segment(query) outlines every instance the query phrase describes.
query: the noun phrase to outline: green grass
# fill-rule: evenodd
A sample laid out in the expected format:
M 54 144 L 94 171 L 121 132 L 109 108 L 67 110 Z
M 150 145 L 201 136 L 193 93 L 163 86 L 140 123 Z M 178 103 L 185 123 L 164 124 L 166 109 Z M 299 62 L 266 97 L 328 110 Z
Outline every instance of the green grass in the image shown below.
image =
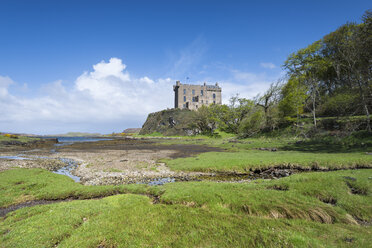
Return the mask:
M 276 180 L 258 180 L 248 183 L 186 182 L 171 183 L 161 186 L 149 186 L 136 184 L 115 186 L 83 186 L 65 176 L 52 173 L 42 169 L 14 169 L 0 172 L 0 208 L 31 200 L 86 199 L 104 197 L 92 200 L 76 200 L 25 208 L 10 213 L 4 218 L 0 218 L 0 247 L 187 247 L 372 247 L 372 225 L 362 226 L 356 222 L 372 224 L 372 169 L 365 169 L 303 173 Z M 223 138 L 215 138 L 204 136 L 184 137 L 180 139 L 159 141 L 165 144 L 203 144 L 224 148 L 227 152 L 212 152 L 200 154 L 194 157 L 166 160 L 167 165 L 174 170 L 196 171 L 241 172 L 278 166 L 312 168 L 322 167 L 331 169 L 350 168 L 361 166 L 372 167 L 372 156 L 365 153 L 371 149 L 369 139 L 356 137 L 333 138 L 325 137 L 299 142 L 299 138 L 267 138 L 263 137 L 238 140 L 228 134 L 222 134 Z M 256 148 L 279 148 L 277 152 L 261 151 Z M 159 197 L 159 203 L 155 205 L 150 195 Z
M 170 160 L 164 160 L 169 167 L 174 170 L 191 171 L 204 171 L 227 172 L 245 172 L 250 170 L 270 168 L 271 167 L 280 167 L 325 168 L 333 169 L 348 168 L 354 168 L 359 166 L 372 167 L 372 156 L 364 153 L 333 153 L 329 154 L 325 153 L 311 153 L 292 151 L 279 151 L 275 152 L 267 151 L 252 150 L 248 151 L 228 152 L 214 152 L 202 153 L 195 157 L 181 158 Z
M 372 217 L 372 169 L 359 170 L 300 174 L 277 180 L 243 184 L 203 182 L 192 182 L 174 183 L 150 189 L 161 195 L 159 204 L 153 204 L 152 199 L 146 196 L 130 194 L 111 196 L 97 200 L 79 200 L 25 208 L 9 213 L 6 218 L 0 219 L 0 247 L 87 247 L 268 247 L 369 247 L 372 241 L 372 226 L 360 226 L 354 223 L 351 216 L 370 221 Z M 49 197 L 50 192 L 44 184 L 56 187 L 59 197 L 64 195 L 58 188 L 78 189 L 82 192 L 93 192 L 99 186 L 87 187 L 71 182 L 59 174 L 51 181 L 47 180 L 49 172 L 42 173 L 36 169 L 27 169 L 12 170 L 14 174 L 0 173 L 0 183 L 8 177 L 8 182 L 20 180 L 25 183 L 34 182 L 34 187 L 27 192 L 33 195 Z M 353 182 L 352 187 L 365 188 L 365 193 L 358 195 L 350 193 L 349 181 Z M 333 206 L 322 202 L 332 198 L 336 201 Z M 38 194 L 42 184 L 48 194 Z M 351 177 L 355 179 L 348 179 L 344 177 Z M 16 191 L 6 194 L 14 194 Z
M 182 135 L 165 135 L 159 132 L 154 132 L 150 134 L 141 134 L 143 135 L 138 134 L 134 134 L 131 136 L 138 137 L 145 137 L 143 138 L 150 137 L 166 137 L 177 138 L 183 141 L 187 141 L 200 140 L 202 139 L 207 140 L 224 139 L 229 138 L 233 138 L 237 135 L 229 133 L 228 133 L 218 130 L 216 130 L 213 136 L 203 135 L 192 135 L 188 136 Z
M 30 200 L 54 200 L 70 198 L 88 199 L 103 196 L 107 196 L 120 193 L 128 193 L 128 192 L 145 194 L 149 193 L 150 188 L 145 185 L 136 184 L 116 186 L 84 186 L 75 182 L 67 176 L 55 174 L 43 169 L 14 169 L 0 172 L 0 207 L 4 207 L 18 203 L 24 202 Z
M 25 143 L 31 141 L 35 140 L 39 140 L 39 138 L 35 138 L 22 136 L 16 136 L 19 138 L 12 138 L 1 135 L 0 136 L 0 142 L 7 141 L 17 141 Z
M 234 151 L 241 150 L 248 150 L 258 148 L 277 148 L 281 150 L 290 151 L 319 152 L 317 153 L 337 153 L 341 152 L 345 153 L 354 152 L 372 152 L 372 136 L 368 135 L 363 132 L 359 132 L 348 136 L 342 137 L 336 137 L 328 135 L 319 136 L 309 139 L 305 139 L 298 137 L 266 137 L 263 135 L 259 137 L 240 139 L 235 138 L 233 135 L 224 133 L 220 138 L 204 136 L 200 136 L 184 137 L 183 139 L 175 140 L 166 140 L 160 142 L 164 144 L 201 144 L 229 149 Z
M 265 137 L 242 139 L 236 139 L 231 137 L 223 138 L 193 139 L 171 140 L 162 141 L 162 144 L 193 144 L 213 146 L 225 149 L 228 152 L 213 152 L 200 154 L 195 157 L 183 158 L 172 160 L 163 160 L 172 170 L 231 172 L 244 172 L 251 169 L 258 169 L 281 166 L 289 167 L 316 168 L 326 168 L 333 169 L 363 167 L 372 167 L 372 155 L 368 155 L 372 150 L 372 139 L 368 136 L 357 133 L 350 136 L 344 137 L 331 137 L 327 136 L 310 139 L 302 139 L 294 137 L 287 137 L 275 138 Z M 275 148 L 279 151 L 274 152 L 258 150 L 264 148 Z
M 100 200 L 80 201 L 35 207 L 28 210 L 22 209 L 12 214 L 0 224 L 1 241 L 3 247 L 52 247 L 56 245 L 60 247 L 210 247 L 348 247 L 367 247 L 371 241 L 371 230 L 353 225 L 336 224 L 330 225 L 298 220 L 279 220 L 263 219 L 250 216 L 213 212 L 205 209 L 176 205 L 151 204 L 147 197 L 134 195 L 120 195 L 110 197 Z M 346 240 L 352 240 L 351 244 Z
M 269 181 L 261 180 L 246 184 L 232 183 L 199 182 L 185 183 L 175 183 L 164 185 L 164 192 L 161 196 L 161 201 L 170 204 L 181 204 L 227 212 L 246 214 L 268 218 L 283 218 L 313 220 L 318 222 L 331 223 L 353 223 L 351 216 L 364 220 L 372 221 L 372 169 L 362 169 L 360 170 L 353 170 L 330 172 L 317 172 L 297 174 L 289 177 Z M 356 194 L 352 194 L 349 184 L 352 183 L 352 187 L 361 191 Z M 354 180 L 348 179 L 350 176 Z

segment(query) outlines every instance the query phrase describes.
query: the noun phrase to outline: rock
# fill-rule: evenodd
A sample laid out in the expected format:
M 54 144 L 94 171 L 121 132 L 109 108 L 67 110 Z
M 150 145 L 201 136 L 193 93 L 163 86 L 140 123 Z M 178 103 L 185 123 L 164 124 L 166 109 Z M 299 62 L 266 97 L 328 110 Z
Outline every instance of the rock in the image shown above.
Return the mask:
M 174 120 L 172 116 L 170 116 L 168 120 L 170 128 L 171 127 L 172 128 L 176 125 L 176 121 Z
M 24 143 L 19 141 L 15 141 L 13 140 L 11 141 L 2 141 L 1 144 L 6 145 L 22 145 L 26 143 Z
M 358 179 L 352 177 L 346 176 L 343 177 L 343 178 L 348 180 L 355 181 Z
M 354 240 L 355 239 L 351 237 L 351 238 L 346 237 L 345 239 L 344 237 L 344 241 L 350 243 L 352 243 Z
M 274 152 L 279 150 L 276 148 L 258 148 L 258 150 L 267 151 L 271 151 Z
M 189 126 L 190 126 L 191 122 L 194 112 L 186 109 L 169 109 L 149 114 L 146 121 L 143 125 L 140 134 L 150 134 L 154 132 L 158 132 L 164 135 L 190 135 L 194 134 L 194 130 L 191 130 Z

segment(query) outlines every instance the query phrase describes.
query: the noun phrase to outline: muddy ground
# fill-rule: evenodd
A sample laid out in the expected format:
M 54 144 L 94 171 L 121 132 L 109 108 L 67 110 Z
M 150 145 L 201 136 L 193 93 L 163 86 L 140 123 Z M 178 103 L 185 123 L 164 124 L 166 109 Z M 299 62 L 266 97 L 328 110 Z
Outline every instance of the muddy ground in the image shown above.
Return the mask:
M 147 182 L 159 178 L 176 178 L 183 180 L 200 176 L 206 176 L 210 175 L 206 173 L 184 172 L 178 172 L 172 171 L 163 163 L 158 161 L 165 158 L 171 159 L 192 156 L 203 152 L 222 151 L 223 149 L 201 145 L 161 145 L 157 140 L 149 139 L 114 139 L 95 142 L 78 142 L 70 145 L 52 144 L 40 146 L 8 146 L 6 149 L 0 148 L 0 156 L 20 156 L 29 159 L 25 160 L 0 159 L 0 171 L 14 167 L 31 168 L 44 168 L 53 171 L 66 165 L 59 159 L 64 158 L 73 159 L 79 163 L 78 167 L 72 171 L 72 174 L 81 178 L 81 183 L 88 185 L 117 184 L 141 182 Z

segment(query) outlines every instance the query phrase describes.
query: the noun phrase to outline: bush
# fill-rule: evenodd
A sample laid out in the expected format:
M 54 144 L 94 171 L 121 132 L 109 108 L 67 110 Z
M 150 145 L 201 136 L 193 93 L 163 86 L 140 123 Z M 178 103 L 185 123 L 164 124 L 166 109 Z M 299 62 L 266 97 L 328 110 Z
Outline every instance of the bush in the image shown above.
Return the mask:
M 9 138 L 18 139 L 18 136 L 13 134 L 4 134 L 4 136 Z
M 261 110 L 256 110 L 256 111 L 244 118 L 242 122 L 239 127 L 239 136 L 243 138 L 251 136 L 259 132 L 265 128 L 265 119 L 264 112 Z
M 319 110 L 319 114 L 325 116 L 341 116 L 350 115 L 354 113 L 355 111 L 355 106 L 358 106 L 360 101 L 358 96 L 354 94 L 352 94 L 348 92 L 349 93 L 343 93 L 330 97 L 326 97 L 325 103 L 321 105 Z

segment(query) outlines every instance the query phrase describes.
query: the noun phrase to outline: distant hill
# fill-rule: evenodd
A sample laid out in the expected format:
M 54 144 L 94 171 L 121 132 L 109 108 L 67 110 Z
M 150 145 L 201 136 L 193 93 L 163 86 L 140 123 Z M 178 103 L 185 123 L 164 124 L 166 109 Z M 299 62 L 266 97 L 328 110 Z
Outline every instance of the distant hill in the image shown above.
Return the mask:
M 92 137 L 103 136 L 99 133 L 95 133 L 79 132 L 69 132 L 65 134 L 64 134 L 47 135 L 47 136 L 51 136 L 68 137 Z

